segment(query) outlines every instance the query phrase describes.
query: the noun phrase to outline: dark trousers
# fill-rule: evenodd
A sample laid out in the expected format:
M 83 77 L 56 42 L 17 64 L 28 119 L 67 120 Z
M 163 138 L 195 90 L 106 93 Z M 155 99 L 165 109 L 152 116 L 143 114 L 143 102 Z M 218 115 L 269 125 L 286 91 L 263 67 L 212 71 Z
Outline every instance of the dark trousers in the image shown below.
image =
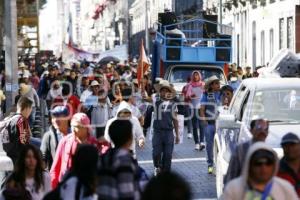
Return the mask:
M 171 165 L 172 155 L 174 147 L 174 139 L 173 130 L 169 131 L 161 130 L 154 130 L 152 141 L 152 145 L 153 149 L 152 151 L 154 167 L 159 168 L 163 171 L 170 171 L 171 169 Z
M 199 144 L 199 134 L 200 136 L 200 142 L 204 142 L 204 133 L 205 131 L 203 126 L 199 118 L 200 115 L 197 113 L 199 113 L 199 109 L 194 109 L 193 117 L 192 118 L 193 134 L 195 144 Z M 198 127 L 200 132 L 198 135 Z

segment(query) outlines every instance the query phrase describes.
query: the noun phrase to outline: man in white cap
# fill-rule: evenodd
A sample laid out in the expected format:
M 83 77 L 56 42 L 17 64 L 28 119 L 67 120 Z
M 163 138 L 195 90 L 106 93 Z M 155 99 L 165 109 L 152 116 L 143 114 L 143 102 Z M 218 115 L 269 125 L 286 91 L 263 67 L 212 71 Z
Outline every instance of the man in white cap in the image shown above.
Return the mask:
M 104 136 L 104 132 L 106 123 L 112 116 L 111 106 L 112 108 L 112 106 L 108 97 L 107 98 L 107 93 L 101 86 L 98 82 L 94 80 L 91 84 L 91 87 L 92 93 L 86 100 L 84 104 L 84 106 L 86 110 L 87 115 L 90 117 L 92 126 L 94 127 L 94 134 L 98 139 Z

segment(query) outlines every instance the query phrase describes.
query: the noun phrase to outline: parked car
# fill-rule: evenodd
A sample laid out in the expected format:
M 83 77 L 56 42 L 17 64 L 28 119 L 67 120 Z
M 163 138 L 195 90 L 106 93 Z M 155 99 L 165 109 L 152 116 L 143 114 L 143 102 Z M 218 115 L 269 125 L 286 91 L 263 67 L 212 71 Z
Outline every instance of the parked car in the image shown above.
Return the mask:
M 300 78 L 254 78 L 244 80 L 239 87 L 236 92 L 227 111 L 220 113 L 216 123 L 216 133 L 214 141 L 214 155 L 216 167 L 216 185 L 218 198 L 222 194 L 223 186 L 223 178 L 226 173 L 230 159 L 231 153 L 236 144 L 249 140 L 251 138 L 251 134 L 249 130 L 251 120 L 255 118 L 264 118 L 269 120 L 269 134 L 265 142 L 272 146 L 281 157 L 283 153 L 280 147 L 281 138 L 288 132 L 294 132 L 300 137 Z

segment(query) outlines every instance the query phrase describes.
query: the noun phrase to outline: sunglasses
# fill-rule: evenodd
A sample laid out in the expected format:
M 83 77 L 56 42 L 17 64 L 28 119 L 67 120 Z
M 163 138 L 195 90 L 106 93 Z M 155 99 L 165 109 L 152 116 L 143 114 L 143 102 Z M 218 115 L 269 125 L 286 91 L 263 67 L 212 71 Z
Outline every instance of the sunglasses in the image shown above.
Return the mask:
M 132 113 L 130 112 L 119 112 L 119 114 L 127 114 L 128 115 Z
M 269 128 L 268 126 L 258 124 L 255 126 L 255 130 L 259 131 L 268 132 Z
M 211 84 L 220 85 L 220 82 L 214 82 Z
M 262 160 L 257 160 L 253 162 L 253 166 L 258 167 L 260 167 L 264 165 L 265 166 L 270 166 L 274 165 L 274 161 L 270 159 L 260 159 Z

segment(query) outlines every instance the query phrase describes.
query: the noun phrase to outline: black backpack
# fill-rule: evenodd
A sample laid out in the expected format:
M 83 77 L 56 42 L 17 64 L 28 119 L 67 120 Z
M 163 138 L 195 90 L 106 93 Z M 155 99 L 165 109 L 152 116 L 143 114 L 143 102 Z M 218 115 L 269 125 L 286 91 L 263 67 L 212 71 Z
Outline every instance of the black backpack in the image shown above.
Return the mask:
M 0 123 L 0 138 L 3 145 L 3 149 L 14 162 L 18 155 L 18 149 L 21 147 L 18 145 L 18 141 L 19 135 L 18 137 L 17 123 L 21 116 L 21 114 L 15 114 L 9 116 L 2 121 Z

